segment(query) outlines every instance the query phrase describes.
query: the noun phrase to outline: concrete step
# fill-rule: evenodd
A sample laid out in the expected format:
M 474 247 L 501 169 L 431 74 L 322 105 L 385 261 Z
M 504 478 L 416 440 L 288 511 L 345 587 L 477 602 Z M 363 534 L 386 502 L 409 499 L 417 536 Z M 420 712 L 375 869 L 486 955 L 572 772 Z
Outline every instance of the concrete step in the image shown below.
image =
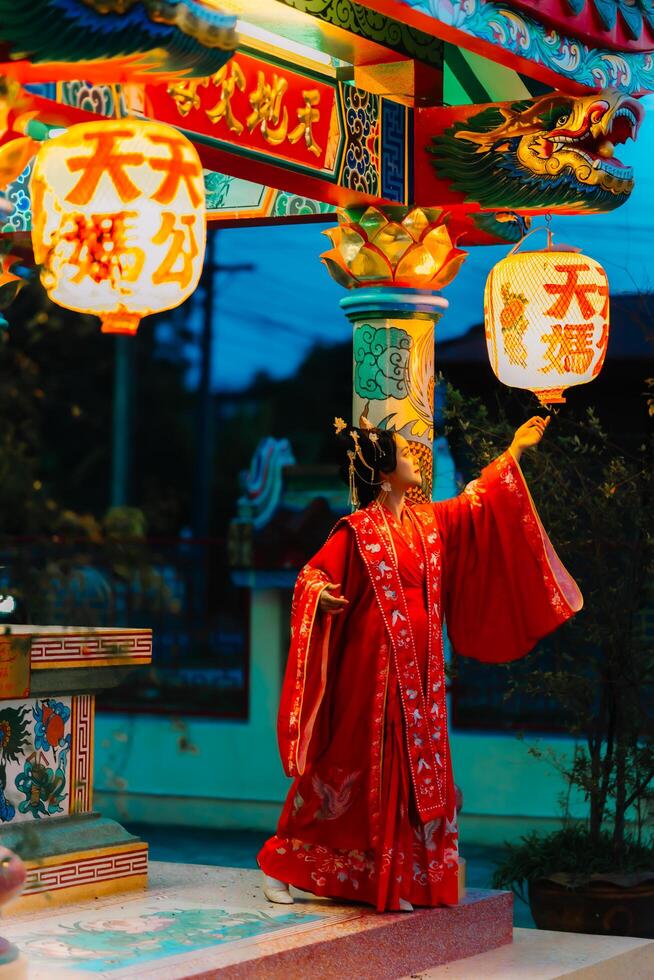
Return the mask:
M 293 906 L 273 906 L 262 898 L 259 872 L 197 865 L 151 863 L 149 890 L 140 896 L 115 896 L 44 912 L 27 912 L 3 921 L 2 933 L 28 957 L 31 980 L 57 980 L 62 977 L 156 978 L 160 980 L 217 975 L 228 980 L 292 980 L 297 977 L 313 980 L 369 977 L 390 980 L 495 948 L 512 940 L 512 897 L 509 893 L 472 891 L 459 907 L 382 914 L 358 905 L 344 905 L 300 895 Z
M 422 980 L 519 980 L 606 980 L 652 980 L 654 976 L 654 941 L 644 939 L 565 933 L 532 929 L 514 929 L 513 944 L 450 964 L 414 974 L 412 980 L 418 977 Z

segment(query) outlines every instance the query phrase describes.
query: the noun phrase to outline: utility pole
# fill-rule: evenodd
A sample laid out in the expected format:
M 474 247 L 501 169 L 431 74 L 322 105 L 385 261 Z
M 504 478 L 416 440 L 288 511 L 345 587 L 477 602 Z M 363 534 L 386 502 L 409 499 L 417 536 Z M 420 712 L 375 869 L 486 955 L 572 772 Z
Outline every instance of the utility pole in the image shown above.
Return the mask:
M 195 539 L 207 538 L 209 532 L 211 491 L 214 453 L 214 416 L 211 385 L 214 344 L 213 328 L 216 293 L 216 274 L 222 272 L 232 273 L 253 271 L 255 267 L 252 263 L 217 263 L 218 230 L 208 226 L 207 231 L 207 249 L 203 274 L 203 288 L 204 292 L 200 373 L 198 390 L 197 435 L 197 452 L 196 457 L 193 530 Z
M 114 380 L 113 403 L 110 503 L 112 507 L 124 506 L 128 503 L 130 478 L 130 451 L 132 439 L 133 370 L 133 350 L 135 338 L 118 334 L 114 339 Z

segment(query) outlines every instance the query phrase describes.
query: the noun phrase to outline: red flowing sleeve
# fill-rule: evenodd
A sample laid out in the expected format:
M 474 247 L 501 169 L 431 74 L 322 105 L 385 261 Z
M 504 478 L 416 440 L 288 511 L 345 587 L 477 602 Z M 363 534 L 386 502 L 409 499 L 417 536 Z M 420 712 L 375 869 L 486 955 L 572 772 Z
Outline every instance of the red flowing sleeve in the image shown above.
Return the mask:
M 459 497 L 434 504 L 436 518 L 443 542 L 443 596 L 448 635 L 456 652 L 485 662 L 505 662 L 524 656 L 544 637 L 581 609 L 583 601 L 579 588 L 559 559 L 541 522 L 520 467 L 508 450 L 484 469 L 480 478 L 470 483 Z
M 314 731 L 319 711 L 327 686 L 331 634 L 335 619 L 342 619 L 347 613 L 335 617 L 321 614 L 318 605 L 321 593 L 327 584 L 340 583 L 345 594 L 353 542 L 347 526 L 340 525 L 323 547 L 300 572 L 294 590 L 291 613 L 291 643 L 282 690 L 277 728 L 280 753 L 285 772 L 289 776 L 302 775 L 309 758 L 315 754 Z

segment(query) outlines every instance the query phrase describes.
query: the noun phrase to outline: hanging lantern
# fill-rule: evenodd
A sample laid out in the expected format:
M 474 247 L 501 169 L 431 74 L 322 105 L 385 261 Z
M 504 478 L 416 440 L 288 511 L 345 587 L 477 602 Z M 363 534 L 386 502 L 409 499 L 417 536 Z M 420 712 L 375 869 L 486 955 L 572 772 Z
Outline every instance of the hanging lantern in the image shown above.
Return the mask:
M 202 166 L 193 144 L 176 129 L 162 124 L 133 119 L 121 119 L 78 124 L 41 146 L 35 161 L 31 183 L 33 217 L 32 238 L 36 261 L 42 266 L 41 280 L 52 301 L 67 308 L 100 316 L 103 332 L 134 334 L 142 316 L 179 306 L 196 288 L 202 268 L 205 245 L 205 204 Z
M 486 339 L 492 368 L 499 380 L 506 385 L 533 391 L 543 405 L 566 402 L 563 393 L 566 388 L 593 380 L 601 370 L 607 349 L 609 330 L 609 288 L 606 273 L 599 263 L 568 246 L 552 246 L 552 235 L 548 232 L 548 247 L 544 250 L 519 252 L 520 243 L 492 269 L 486 284 L 484 306 Z

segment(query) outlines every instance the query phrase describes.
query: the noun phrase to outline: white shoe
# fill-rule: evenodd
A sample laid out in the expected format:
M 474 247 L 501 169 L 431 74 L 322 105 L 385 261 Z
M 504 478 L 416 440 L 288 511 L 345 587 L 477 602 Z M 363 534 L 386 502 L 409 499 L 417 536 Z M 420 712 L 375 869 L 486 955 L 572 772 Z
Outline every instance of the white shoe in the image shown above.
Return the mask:
M 414 911 L 413 905 L 408 901 L 401 898 L 399 900 L 399 910 L 405 912 L 410 912 Z
M 264 875 L 264 879 L 263 892 L 266 899 L 272 903 L 281 904 L 293 904 L 294 900 L 290 893 L 288 884 L 272 877 Z

